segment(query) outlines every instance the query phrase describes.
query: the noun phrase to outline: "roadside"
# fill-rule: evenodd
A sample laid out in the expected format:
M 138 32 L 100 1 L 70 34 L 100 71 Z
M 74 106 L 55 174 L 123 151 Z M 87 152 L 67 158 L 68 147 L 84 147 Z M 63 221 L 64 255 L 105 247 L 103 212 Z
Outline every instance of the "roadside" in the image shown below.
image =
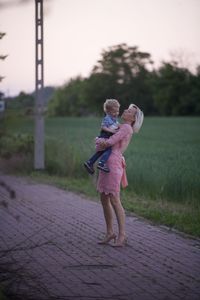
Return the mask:
M 104 223 L 101 206 L 98 202 L 90 201 L 85 197 L 45 184 L 38 184 L 29 179 L 5 175 L 0 175 L 0 181 L 4 183 L 0 187 L 1 203 L 5 203 L 0 208 L 0 244 L 1 262 L 16 267 L 13 271 L 18 272 L 17 280 L 12 280 L 12 291 L 16 294 L 25 297 L 25 293 L 33 299 L 111 299 L 115 300 L 186 299 L 199 299 L 200 295 L 199 285 L 200 281 L 199 273 L 200 259 L 200 241 L 196 239 L 189 239 L 169 230 L 152 225 L 135 216 L 127 216 L 126 222 L 128 237 L 128 246 L 118 249 L 107 246 L 101 246 L 96 243 L 104 234 Z M 2 278 L 9 275 L 4 273 Z
M 121 199 L 124 207 L 129 214 L 132 213 L 158 226 L 167 226 L 170 230 L 179 232 L 193 237 L 200 238 L 200 206 L 194 206 L 189 203 L 185 203 L 163 200 L 165 199 L 153 199 L 149 197 L 136 194 L 129 186 L 127 189 L 122 189 L 121 194 Z M 86 197 L 96 201 L 100 197 L 96 191 L 96 176 L 88 176 L 88 178 L 77 178 L 54 176 L 36 171 L 31 173 L 28 177 L 39 183 L 44 182 L 42 183 L 48 184 L 86 196 Z

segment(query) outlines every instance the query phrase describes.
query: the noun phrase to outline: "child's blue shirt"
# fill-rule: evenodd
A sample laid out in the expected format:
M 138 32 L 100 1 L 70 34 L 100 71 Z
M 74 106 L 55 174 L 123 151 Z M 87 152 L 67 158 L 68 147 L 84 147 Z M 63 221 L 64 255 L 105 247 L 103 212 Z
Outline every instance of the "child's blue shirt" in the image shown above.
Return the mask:
M 109 127 L 114 125 L 114 126 L 118 127 L 119 123 L 120 122 L 118 122 L 116 117 L 113 117 L 107 114 L 106 115 L 103 119 L 101 125 L 101 127 L 105 127 L 109 128 Z

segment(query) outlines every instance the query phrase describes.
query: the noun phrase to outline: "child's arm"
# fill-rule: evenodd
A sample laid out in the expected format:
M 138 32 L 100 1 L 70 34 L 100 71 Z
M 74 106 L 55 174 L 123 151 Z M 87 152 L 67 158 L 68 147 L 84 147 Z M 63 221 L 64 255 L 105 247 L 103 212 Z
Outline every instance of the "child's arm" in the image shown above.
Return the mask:
M 97 138 L 95 142 L 96 142 L 96 147 L 97 151 L 101 151 L 108 147 L 112 146 L 120 141 L 127 135 L 132 134 L 132 130 L 131 126 L 127 125 L 122 125 L 124 126 L 121 126 L 117 133 L 113 135 L 108 139 Z
M 112 133 L 117 133 L 115 132 L 119 129 L 118 128 L 114 129 L 114 128 L 102 126 L 101 129 L 101 130 Z

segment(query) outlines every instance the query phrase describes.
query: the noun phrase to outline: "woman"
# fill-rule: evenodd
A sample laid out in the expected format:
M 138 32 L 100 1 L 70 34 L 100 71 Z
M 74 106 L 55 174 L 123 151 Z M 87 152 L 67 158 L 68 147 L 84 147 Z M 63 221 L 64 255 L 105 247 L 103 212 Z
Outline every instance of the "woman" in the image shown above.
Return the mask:
M 97 189 L 100 193 L 100 197 L 103 209 L 106 225 L 106 234 L 104 239 L 98 243 L 103 244 L 107 244 L 113 239 L 115 243 L 112 245 L 115 247 L 119 247 L 124 246 L 126 242 L 125 223 L 125 213 L 120 200 L 120 183 L 124 187 L 128 185 L 125 170 L 125 162 L 122 154 L 126 149 L 131 139 L 133 133 L 138 132 L 143 122 L 143 114 L 141 110 L 135 105 L 131 104 L 128 109 L 124 110 L 124 111 L 121 117 L 123 121 L 117 133 L 112 136 L 108 139 L 97 139 L 96 144 L 97 150 L 100 151 L 108 147 L 112 146 L 112 152 L 107 163 L 110 170 L 110 172 L 106 173 L 100 170 L 97 185 Z M 112 208 L 113 208 L 117 219 L 118 225 L 118 238 L 113 230 L 113 223 Z

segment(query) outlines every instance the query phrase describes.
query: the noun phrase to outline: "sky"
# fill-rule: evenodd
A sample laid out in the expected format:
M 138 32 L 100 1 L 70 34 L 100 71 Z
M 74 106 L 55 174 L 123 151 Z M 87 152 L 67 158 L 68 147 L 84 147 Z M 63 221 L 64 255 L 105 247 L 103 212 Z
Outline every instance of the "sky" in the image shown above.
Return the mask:
M 178 59 L 183 66 L 193 70 L 200 62 L 200 0 L 49 0 L 45 0 L 44 6 L 44 86 L 61 86 L 70 79 L 80 75 L 84 77 L 89 76 L 93 67 L 100 58 L 102 51 L 112 46 L 125 43 L 129 46 L 138 46 L 140 51 L 149 52 L 157 68 L 164 61 L 170 61 L 172 57 Z M 3 3 L 15 2 L 17 0 L 0 0 L 0 32 L 6 32 L 6 36 L 0 40 L 0 55 L 9 54 L 5 60 L 0 60 L 0 75 L 5 77 L 0 84 L 0 91 L 7 96 L 13 96 L 23 91 L 28 93 L 34 91 L 35 83 L 35 1 L 33 0 L 24 5 L 12 5 L 4 6 Z

